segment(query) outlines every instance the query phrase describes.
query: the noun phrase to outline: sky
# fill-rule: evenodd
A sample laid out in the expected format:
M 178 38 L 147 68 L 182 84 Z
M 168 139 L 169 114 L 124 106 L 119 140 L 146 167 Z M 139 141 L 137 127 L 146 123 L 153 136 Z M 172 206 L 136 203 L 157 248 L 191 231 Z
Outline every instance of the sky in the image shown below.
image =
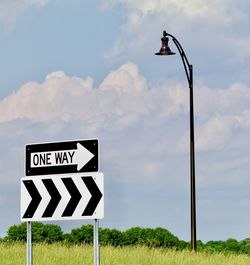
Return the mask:
M 9 227 L 20 222 L 20 179 L 24 176 L 25 144 L 82 139 L 99 139 L 100 153 L 100 171 L 104 173 L 105 218 L 100 221 L 100 226 L 124 230 L 133 226 L 150 227 L 164 227 L 183 240 L 190 240 L 189 105 L 189 89 L 182 62 L 174 43 L 170 39 L 169 46 L 177 55 L 169 57 L 154 56 L 161 46 L 160 39 L 164 30 L 175 36 L 181 44 L 194 71 L 195 150 L 196 166 L 197 226 L 197 238 L 203 241 L 233 238 L 240 240 L 250 237 L 250 70 L 250 5 L 248 0 L 98 0 L 0 0 L 0 144 L 1 148 L 0 159 L 0 237 L 5 236 Z M 56 222 L 67 232 L 90 221 L 74 221 Z

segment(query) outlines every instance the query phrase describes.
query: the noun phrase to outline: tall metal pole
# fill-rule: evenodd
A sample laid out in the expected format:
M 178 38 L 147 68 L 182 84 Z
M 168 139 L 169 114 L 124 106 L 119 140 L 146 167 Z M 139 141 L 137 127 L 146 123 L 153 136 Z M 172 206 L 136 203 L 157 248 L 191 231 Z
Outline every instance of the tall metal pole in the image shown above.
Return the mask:
M 193 66 L 190 64 L 182 47 L 178 41 L 175 37 L 167 33 L 168 36 L 172 37 L 173 41 L 177 47 L 178 50 L 182 59 L 189 86 L 190 94 L 190 184 L 191 206 L 191 246 L 193 251 L 196 252 L 197 247 L 196 240 L 196 198 L 195 177 L 195 155 L 194 134 L 194 114 L 193 93 Z
M 195 181 L 195 156 L 194 133 L 194 118 L 193 95 L 193 66 L 189 62 L 183 49 L 179 42 L 174 36 L 170 34 L 163 30 L 162 46 L 160 50 L 156 55 L 171 55 L 176 54 L 171 51 L 168 45 L 168 40 L 167 36 L 171 37 L 177 48 L 181 57 L 183 63 L 186 76 L 188 81 L 190 92 L 190 185 L 191 205 L 191 246 L 193 251 L 196 251 L 196 197 L 195 192 L 196 194 Z
M 190 92 L 190 179 L 191 199 L 191 239 L 192 251 L 196 251 L 197 248 L 196 243 L 196 208 L 195 179 L 195 156 L 194 135 L 194 117 L 193 96 L 193 66 L 191 65 L 189 66 L 190 80 L 189 84 Z

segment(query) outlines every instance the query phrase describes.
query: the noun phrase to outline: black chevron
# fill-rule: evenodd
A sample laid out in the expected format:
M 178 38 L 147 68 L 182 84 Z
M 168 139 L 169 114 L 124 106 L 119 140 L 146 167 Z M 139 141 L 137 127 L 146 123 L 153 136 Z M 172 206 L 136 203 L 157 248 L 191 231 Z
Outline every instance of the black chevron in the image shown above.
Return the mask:
M 83 180 L 85 184 L 92 196 L 85 209 L 82 215 L 83 216 L 92 216 L 98 204 L 102 197 L 103 196 L 95 182 L 92 177 L 82 177 L 82 181 Z
M 30 195 L 32 199 L 24 215 L 23 214 L 23 218 L 32 218 L 34 214 L 42 199 L 42 198 L 35 185 L 33 181 L 31 180 L 24 180 L 23 182 Z
M 45 186 L 51 197 L 51 199 L 42 217 L 52 217 L 52 216 L 58 205 L 62 197 L 61 196 L 52 180 L 53 179 L 44 179 L 42 180 Z
M 75 184 L 72 179 L 73 178 L 62 178 L 62 180 L 64 184 L 71 196 L 71 198 L 64 211 L 62 215 L 62 217 L 72 216 L 82 196 L 81 195 Z

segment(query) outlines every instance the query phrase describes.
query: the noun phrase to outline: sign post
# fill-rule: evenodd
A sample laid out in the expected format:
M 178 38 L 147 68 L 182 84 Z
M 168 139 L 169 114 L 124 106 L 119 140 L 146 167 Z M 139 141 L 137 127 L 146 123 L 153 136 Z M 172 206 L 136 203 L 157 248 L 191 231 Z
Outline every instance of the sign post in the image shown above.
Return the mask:
M 33 258 L 32 243 L 32 224 L 29 220 L 29 222 L 27 222 L 27 256 L 26 254 L 27 261 L 27 265 L 32 265 L 33 263 L 32 256 Z
M 99 227 L 99 223 L 98 219 L 94 219 L 94 265 L 98 265 L 100 264 L 100 260 L 99 245 L 99 232 L 98 234 Z

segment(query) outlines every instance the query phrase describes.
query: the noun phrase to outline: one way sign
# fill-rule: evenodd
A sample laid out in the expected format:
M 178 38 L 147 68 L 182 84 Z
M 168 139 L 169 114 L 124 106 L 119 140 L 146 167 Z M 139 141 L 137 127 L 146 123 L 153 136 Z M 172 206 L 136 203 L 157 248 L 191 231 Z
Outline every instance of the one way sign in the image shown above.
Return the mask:
M 98 171 L 98 139 L 93 139 L 91 140 L 82 140 L 74 141 L 58 142 L 48 143 L 34 144 L 26 145 L 26 156 L 25 175 L 28 176 L 40 175 L 61 174 L 69 173 L 90 172 L 94 172 Z
M 21 221 L 38 221 L 67 220 L 90 219 L 100 219 L 104 217 L 104 198 L 103 177 L 103 173 L 77 173 L 79 174 L 52 176 L 23 177 L 21 180 Z

